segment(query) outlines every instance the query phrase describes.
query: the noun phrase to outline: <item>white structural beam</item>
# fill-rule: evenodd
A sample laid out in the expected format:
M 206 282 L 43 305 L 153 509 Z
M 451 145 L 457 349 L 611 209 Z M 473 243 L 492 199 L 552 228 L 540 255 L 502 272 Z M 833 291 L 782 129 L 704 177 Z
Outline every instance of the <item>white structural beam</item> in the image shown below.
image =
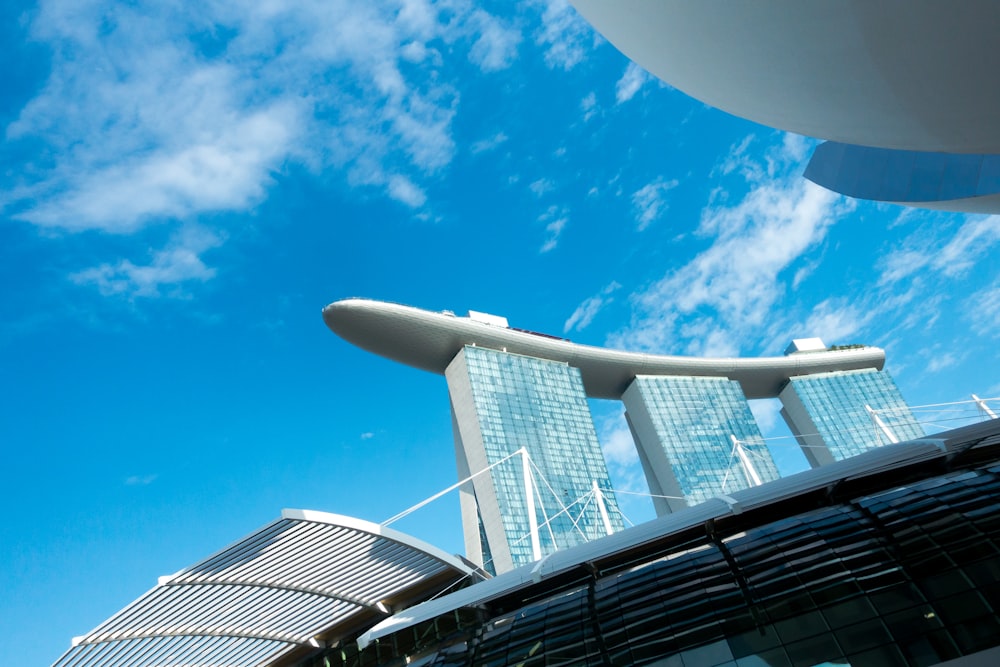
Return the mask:
M 865 409 L 871 417 L 874 424 L 884 435 L 887 439 L 889 443 L 894 444 L 899 442 L 898 438 L 894 434 L 876 412 L 870 406 L 866 404 Z
M 991 419 L 996 419 L 997 415 L 989 407 L 986 402 L 975 394 L 971 394 L 972 398 L 975 402 L 979 409 L 987 416 Z

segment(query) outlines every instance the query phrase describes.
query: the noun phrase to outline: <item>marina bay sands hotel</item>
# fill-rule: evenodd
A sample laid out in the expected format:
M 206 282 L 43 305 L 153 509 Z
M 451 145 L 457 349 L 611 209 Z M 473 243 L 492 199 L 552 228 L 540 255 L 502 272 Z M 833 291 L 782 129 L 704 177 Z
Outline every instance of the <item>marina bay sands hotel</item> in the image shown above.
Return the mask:
M 925 436 L 884 367 L 884 350 L 865 346 L 827 347 L 818 339 L 794 340 L 781 358 L 701 358 L 653 355 L 580 345 L 561 338 L 510 327 L 505 318 L 472 311 L 468 317 L 361 299 L 347 299 L 328 305 L 322 314 L 328 327 L 344 339 L 373 353 L 446 377 L 450 397 L 459 480 L 469 480 L 459 489 L 467 557 L 493 573 L 504 572 L 564 548 L 621 530 L 623 525 L 586 398 L 621 400 L 658 516 L 776 479 L 778 472 L 746 400 L 778 397 L 782 414 L 812 467 L 851 457 L 878 446 Z

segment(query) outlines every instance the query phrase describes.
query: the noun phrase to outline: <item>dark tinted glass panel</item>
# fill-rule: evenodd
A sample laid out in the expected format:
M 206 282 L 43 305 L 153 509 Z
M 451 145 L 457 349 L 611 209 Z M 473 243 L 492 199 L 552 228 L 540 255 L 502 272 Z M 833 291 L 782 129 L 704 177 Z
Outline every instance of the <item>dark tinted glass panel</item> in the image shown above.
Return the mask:
M 876 619 L 840 628 L 833 633 L 844 652 L 859 652 L 866 649 L 890 643 L 892 640 L 887 630 L 880 620 Z
M 847 660 L 851 667 L 905 667 L 909 664 L 898 648 L 892 645 L 886 645 L 858 653 L 848 655 Z
M 785 650 L 793 667 L 809 667 L 839 660 L 842 656 L 841 650 L 832 636 L 823 634 L 801 641 L 785 645 Z

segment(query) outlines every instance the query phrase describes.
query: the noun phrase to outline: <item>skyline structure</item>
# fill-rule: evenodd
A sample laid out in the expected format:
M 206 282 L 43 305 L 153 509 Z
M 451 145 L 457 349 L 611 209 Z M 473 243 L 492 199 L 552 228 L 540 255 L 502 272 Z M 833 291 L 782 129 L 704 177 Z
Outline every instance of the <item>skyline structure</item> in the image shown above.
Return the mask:
M 812 467 L 851 457 L 880 444 L 888 444 L 920 438 L 925 435 L 923 428 L 918 424 L 889 373 L 866 370 L 855 370 L 793 377 L 779 396 L 783 405 L 781 413 Z
M 510 327 L 507 318 L 471 311 L 468 317 L 361 299 L 347 299 L 330 304 L 322 312 L 328 327 L 344 339 L 379 355 L 446 376 L 449 391 L 467 558 L 497 574 L 576 543 L 621 530 L 622 524 L 586 397 L 620 399 L 658 516 L 777 479 L 779 473 L 746 400 L 749 396 L 789 401 L 782 411 L 813 468 L 880 446 L 888 421 L 894 429 L 912 419 L 890 376 L 883 370 L 884 351 L 857 345 L 828 349 L 820 339 L 795 339 L 783 358 L 719 359 L 658 356 L 582 346 L 561 338 Z M 922 437 L 923 431 L 911 425 L 899 433 L 903 438 Z M 540 485 L 529 468 L 533 460 L 543 481 Z M 521 453 L 520 466 L 511 460 Z
M 637 376 L 622 396 L 627 421 L 634 440 L 657 514 L 661 515 L 737 490 L 759 485 L 778 478 L 778 471 L 738 383 L 728 379 L 691 376 Z
M 579 370 L 567 364 L 466 345 L 445 370 L 451 405 L 459 479 L 473 479 L 459 489 L 467 558 L 493 573 L 504 572 L 562 549 L 623 529 L 623 525 L 580 378 Z M 471 476 L 487 469 L 491 474 Z
M 737 7 L 718 1 L 691 3 L 675 0 L 654 3 L 632 0 L 611 4 L 597 0 L 570 0 L 583 16 L 625 55 L 668 84 L 712 106 L 765 125 L 830 141 L 816 147 L 804 177 L 826 188 L 850 196 L 927 208 L 980 213 L 1000 213 L 1000 132 L 993 118 L 1000 103 L 997 87 L 985 84 L 1000 65 L 1000 54 L 991 46 L 1000 9 L 990 0 L 970 0 L 958 11 L 948 4 L 922 3 L 919 8 L 900 1 L 801 4 L 788 0 L 744 4 Z

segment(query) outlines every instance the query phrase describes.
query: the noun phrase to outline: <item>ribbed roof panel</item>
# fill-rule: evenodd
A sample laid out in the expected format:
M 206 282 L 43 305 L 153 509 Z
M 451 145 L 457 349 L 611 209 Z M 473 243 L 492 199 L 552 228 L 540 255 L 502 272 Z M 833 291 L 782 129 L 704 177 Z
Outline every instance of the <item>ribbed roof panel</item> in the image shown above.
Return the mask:
M 407 602 L 432 580 L 448 585 L 474 573 L 460 561 L 399 533 L 353 518 L 315 512 L 285 511 L 283 517 L 195 565 L 169 577 L 80 640 L 53 667 L 138 667 L 179 663 L 186 667 L 230 665 L 268 665 L 299 646 L 317 646 L 316 637 L 336 637 L 338 627 L 355 626 L 365 617 L 373 622 L 388 615 L 388 604 Z

